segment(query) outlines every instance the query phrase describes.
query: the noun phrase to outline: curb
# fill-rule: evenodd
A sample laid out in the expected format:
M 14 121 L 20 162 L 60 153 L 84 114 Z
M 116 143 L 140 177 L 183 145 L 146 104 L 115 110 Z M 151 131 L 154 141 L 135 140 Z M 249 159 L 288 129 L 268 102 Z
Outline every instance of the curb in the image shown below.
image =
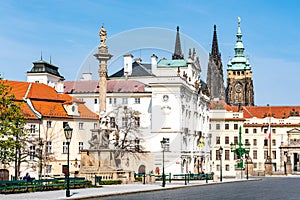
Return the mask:
M 71 195 L 71 198 L 73 200 L 80 200 L 98 198 L 102 198 L 112 196 L 120 196 L 130 194 L 145 193 L 158 191 L 165 190 L 174 190 L 182 188 L 191 187 L 199 187 L 204 186 L 202 187 L 219 184 L 224 184 L 240 182 L 259 181 L 263 180 L 260 178 L 255 178 L 257 179 L 239 180 L 224 182 L 214 182 L 202 184 L 184 185 L 177 186 L 173 187 L 167 187 L 163 188 L 163 187 L 155 189 L 144 190 L 134 191 L 122 192 L 118 192 L 111 194 L 104 194 L 94 195 L 82 197 L 74 197 L 73 199 Z M 64 199 L 71 199 L 69 198 L 61 198 Z

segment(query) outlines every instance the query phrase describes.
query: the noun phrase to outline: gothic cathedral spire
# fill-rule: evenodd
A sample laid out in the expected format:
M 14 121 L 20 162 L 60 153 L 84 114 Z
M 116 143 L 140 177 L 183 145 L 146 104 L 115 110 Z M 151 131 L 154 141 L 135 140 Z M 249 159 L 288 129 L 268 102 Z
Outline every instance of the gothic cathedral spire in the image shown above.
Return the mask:
M 184 57 L 182 53 L 181 46 L 180 37 L 179 30 L 179 26 L 177 26 L 177 32 L 176 36 L 175 45 L 174 54 L 172 56 L 172 60 L 180 59 L 184 59 Z
M 226 96 L 226 100 L 227 104 L 231 105 L 254 106 L 254 93 L 252 75 L 251 66 L 248 58 L 245 57 L 244 52 L 244 46 L 242 40 L 242 34 L 240 26 L 241 21 L 238 16 L 238 30 L 236 36 L 237 40 L 234 48 L 235 54 L 233 58 L 229 60 L 228 64 L 227 73 L 227 81 Z
M 224 100 L 225 98 L 224 80 L 223 77 L 223 70 L 221 58 L 221 53 L 219 53 L 218 41 L 217 38 L 216 25 L 214 25 L 214 29 L 212 45 L 211 51 L 209 54 L 209 59 L 207 75 L 207 83 L 210 93 L 211 98 L 213 99 L 217 98 L 220 100 Z

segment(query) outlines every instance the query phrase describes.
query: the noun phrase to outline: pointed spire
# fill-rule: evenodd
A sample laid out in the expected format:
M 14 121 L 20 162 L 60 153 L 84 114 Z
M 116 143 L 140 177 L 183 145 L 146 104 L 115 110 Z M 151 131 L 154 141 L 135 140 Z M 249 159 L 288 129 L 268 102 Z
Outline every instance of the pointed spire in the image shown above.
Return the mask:
M 50 56 L 50 61 L 49 61 L 51 65 L 52 60 L 51 59 L 51 54 Z
M 180 40 L 179 27 L 178 25 L 177 27 L 177 31 L 176 36 L 175 47 L 173 57 L 172 55 L 172 60 L 179 59 L 184 59 L 184 57 L 182 53 Z
M 216 25 L 214 25 L 214 29 L 213 38 L 212 45 L 211 54 L 213 58 L 217 58 L 219 56 L 218 41 L 217 36 Z
M 43 60 L 42 51 L 41 49 L 41 55 L 40 60 Z
M 236 35 L 237 39 L 235 47 L 235 56 L 238 57 L 244 57 L 244 48 L 242 40 L 242 34 L 240 26 L 241 20 L 239 16 L 238 18 L 238 30 Z

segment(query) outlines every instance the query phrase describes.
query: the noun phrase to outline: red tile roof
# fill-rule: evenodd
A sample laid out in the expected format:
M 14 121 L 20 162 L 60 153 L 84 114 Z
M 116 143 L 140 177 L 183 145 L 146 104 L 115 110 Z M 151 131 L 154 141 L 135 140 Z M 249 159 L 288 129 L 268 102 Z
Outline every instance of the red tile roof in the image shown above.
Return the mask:
M 292 115 L 296 116 L 298 112 L 298 117 L 300 113 L 300 106 L 245 106 L 247 107 L 243 107 L 243 113 L 245 118 L 250 118 L 254 117 L 261 118 L 269 117 L 280 118 L 287 118 Z
M 108 80 L 107 83 L 107 92 L 110 93 L 126 93 L 130 92 L 134 93 L 145 92 L 145 84 L 142 83 L 134 80 L 118 79 L 120 80 Z M 98 81 L 94 80 L 90 80 L 92 81 L 65 81 L 64 84 L 64 93 L 70 94 L 75 93 L 99 93 Z
M 58 94 L 55 89 L 51 87 L 44 84 L 38 83 L 33 83 L 13 81 L 6 81 L 5 79 L 4 83 L 12 88 L 12 93 L 16 96 L 16 100 L 22 102 L 22 110 L 25 115 L 30 119 L 37 119 L 33 112 L 25 102 L 22 98 L 26 96 L 28 100 L 30 99 L 35 110 L 36 110 L 45 117 L 68 118 L 79 118 L 77 117 L 69 116 L 66 111 L 63 105 L 73 103 L 71 102 L 76 102 L 78 106 L 78 110 L 80 114 L 80 118 L 98 119 L 98 116 L 87 108 L 83 103 L 83 102 L 67 94 Z
M 292 115 L 295 116 L 299 116 L 300 112 L 300 106 L 241 106 L 240 108 L 237 106 L 229 106 L 225 101 L 221 100 L 219 101 L 212 101 L 210 105 L 210 109 L 213 110 L 224 109 L 227 111 L 238 112 L 239 109 L 241 109 L 243 113 L 243 117 L 246 119 L 247 118 L 254 118 L 252 117 L 261 118 L 269 117 L 280 118 L 287 118 Z

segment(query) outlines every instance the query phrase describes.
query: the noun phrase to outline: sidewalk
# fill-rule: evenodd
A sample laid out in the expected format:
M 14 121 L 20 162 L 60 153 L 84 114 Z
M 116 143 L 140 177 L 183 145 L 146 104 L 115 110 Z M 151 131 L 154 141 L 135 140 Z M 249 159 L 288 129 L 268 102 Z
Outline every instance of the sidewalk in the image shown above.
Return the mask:
M 0 193 L 0 200 L 10 200 L 14 199 L 21 200 L 46 200 L 69 199 L 85 199 L 99 197 L 109 196 L 114 195 L 134 193 L 149 191 L 153 191 L 171 189 L 203 185 L 220 184 L 231 182 L 244 181 L 248 180 L 232 179 L 224 179 L 223 177 L 223 182 L 214 182 L 209 180 L 207 184 L 205 180 L 194 181 L 190 181 L 186 186 L 184 181 L 172 181 L 172 183 L 166 182 L 166 187 L 163 188 L 161 185 L 161 182 L 157 182 L 154 184 L 148 184 L 136 183 L 132 184 L 110 185 L 104 185 L 103 187 L 93 188 L 71 189 L 71 197 L 66 197 L 66 190 L 60 190 L 40 192 L 23 193 L 15 194 L 9 194 L 5 195 Z M 252 178 L 247 181 L 258 180 L 257 178 Z

